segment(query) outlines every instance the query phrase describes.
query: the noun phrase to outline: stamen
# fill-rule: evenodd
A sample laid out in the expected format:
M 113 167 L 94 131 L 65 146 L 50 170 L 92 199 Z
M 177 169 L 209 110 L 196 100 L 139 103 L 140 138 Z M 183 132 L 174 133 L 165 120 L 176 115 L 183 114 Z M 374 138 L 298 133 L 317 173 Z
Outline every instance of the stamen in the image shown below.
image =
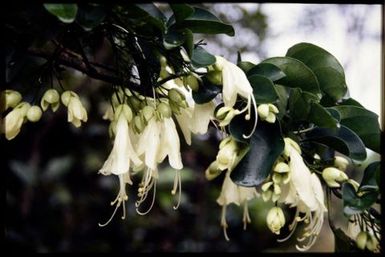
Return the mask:
M 244 225 L 243 229 L 246 230 L 247 226 L 248 225 L 246 224 L 251 222 L 251 217 L 250 219 L 248 208 L 248 204 L 247 199 L 244 204 L 243 220 Z
M 223 228 L 224 238 L 225 236 L 226 241 L 230 241 L 230 240 L 227 234 L 227 229 L 228 225 L 226 221 L 226 206 L 225 204 L 222 208 L 221 219 L 221 225 Z
M 290 230 L 290 231 L 289 235 L 282 239 L 277 239 L 277 242 L 283 242 L 289 239 L 293 234 L 295 230 L 298 223 L 297 221 L 296 223 L 296 219 L 294 219 L 292 224 L 290 224 L 289 228 Z M 292 228 L 290 228 L 291 225 Z
M 153 192 L 153 196 L 151 204 L 148 210 L 144 212 L 140 212 L 138 208 L 140 206 L 137 206 L 136 210 L 139 215 L 145 215 L 150 212 L 153 206 L 155 201 L 156 189 L 156 183 L 152 182 L 153 185 L 154 183 Z
M 243 138 L 247 139 L 251 137 L 255 131 L 257 125 L 258 119 L 258 114 L 255 100 L 254 95 L 251 95 L 251 98 L 253 105 L 255 113 L 255 121 L 253 127 L 253 128 L 250 134 L 248 135 L 243 134 Z M 251 113 L 250 111 L 249 114 Z
M 109 220 L 103 224 L 99 223 L 98 224 L 99 227 L 103 227 L 109 224 L 115 215 L 117 210 L 120 205 L 121 201 L 119 200 L 118 204 L 116 206 L 114 211 L 111 216 Z
M 177 210 L 179 207 L 181 200 L 181 178 L 180 171 L 176 170 L 176 174 L 174 180 L 174 187 L 172 191 L 173 196 L 176 192 L 176 181 L 178 181 L 178 189 L 179 187 L 178 194 L 178 201 L 176 205 L 174 206 L 173 207 L 174 210 Z

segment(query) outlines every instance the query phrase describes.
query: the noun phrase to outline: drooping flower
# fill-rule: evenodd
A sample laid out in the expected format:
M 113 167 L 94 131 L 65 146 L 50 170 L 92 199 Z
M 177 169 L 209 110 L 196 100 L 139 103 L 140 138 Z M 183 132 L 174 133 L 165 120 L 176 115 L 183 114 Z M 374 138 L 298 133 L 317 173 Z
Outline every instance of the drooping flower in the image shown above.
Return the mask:
M 260 104 L 257 109 L 259 117 L 263 120 L 265 120 L 270 123 L 274 123 L 276 120 L 276 114 L 280 112 L 279 111 L 277 107 L 275 105 L 271 104 Z
M 6 115 L 3 121 L 4 123 L 4 128 L 5 137 L 9 140 L 10 140 L 16 137 L 20 131 L 23 123 L 26 119 L 26 116 L 28 111 L 30 107 L 30 104 L 26 102 L 21 102 L 11 111 Z
M 289 165 L 291 174 L 289 183 L 281 185 L 282 191 L 279 201 L 288 204 L 292 207 L 296 207 L 296 213 L 292 223 L 288 226 L 291 233 L 285 238 L 278 241 L 285 241 L 293 234 L 298 222 L 304 221 L 306 225 L 301 236 L 297 240 L 303 244 L 302 246 L 296 245 L 296 248 L 301 251 L 306 251 L 314 244 L 323 224 L 324 218 L 324 212 L 327 211 L 324 202 L 324 194 L 321 183 L 317 175 L 310 172 L 309 168 L 306 166 L 301 156 L 301 152 L 300 148 L 296 142 L 288 138 L 285 138 L 285 144 L 284 155 L 290 158 Z M 304 214 L 304 216 L 300 218 L 300 214 Z
M 50 89 L 46 91 L 41 99 L 41 101 L 40 103 L 43 110 L 45 111 L 48 109 L 49 105 L 54 113 L 59 107 L 60 105 L 60 97 L 58 92 L 54 89 Z
M 81 121 L 86 122 L 88 118 L 87 113 L 80 100 L 78 95 L 75 92 L 71 91 L 66 91 L 62 93 L 61 99 L 64 105 L 68 107 L 68 122 L 70 122 L 76 127 L 80 127 L 81 125 Z
M 255 119 L 254 126 L 252 131 L 248 136 L 244 135 L 245 139 L 249 137 L 253 134 L 258 120 L 257 109 L 253 93 L 253 89 L 250 84 L 244 72 L 236 65 L 228 61 L 224 58 L 220 56 L 216 56 L 216 62 L 214 66 L 216 70 L 221 71 L 222 77 L 222 82 L 223 86 L 222 93 L 224 105 L 228 107 L 234 107 L 238 95 L 242 97 L 247 100 L 246 108 L 240 110 L 239 114 L 247 110 L 246 120 L 249 120 L 251 117 L 251 109 L 253 104 L 255 112 Z
M 126 105 L 120 105 L 116 110 L 115 119 L 117 119 L 116 128 L 116 133 L 113 147 L 110 154 L 102 167 L 99 172 L 104 175 L 109 175 L 113 174 L 119 176 L 119 183 L 120 187 L 119 192 L 115 200 L 110 204 L 112 205 L 116 204 L 116 208 L 111 217 L 105 224 L 100 226 L 107 225 L 115 214 L 118 207 L 122 204 L 123 206 L 123 219 L 125 215 L 125 206 L 124 202 L 128 199 L 125 188 L 126 184 L 132 184 L 129 171 L 131 162 L 136 165 L 140 165 L 141 161 L 139 158 L 132 145 L 129 134 L 129 128 L 128 124 L 132 118 L 132 114 L 130 108 Z
M 239 206 L 243 204 L 243 217 L 244 229 L 246 229 L 246 225 L 251 222 L 248 210 L 248 201 L 258 196 L 257 190 L 253 187 L 242 187 L 237 185 L 230 179 L 231 169 L 227 170 L 220 195 L 217 199 L 217 203 L 222 206 L 221 219 L 221 225 L 223 228 L 224 235 L 226 240 L 229 241 L 229 236 L 228 238 L 227 231 L 228 225 L 226 219 L 226 214 L 227 206 L 233 203 Z

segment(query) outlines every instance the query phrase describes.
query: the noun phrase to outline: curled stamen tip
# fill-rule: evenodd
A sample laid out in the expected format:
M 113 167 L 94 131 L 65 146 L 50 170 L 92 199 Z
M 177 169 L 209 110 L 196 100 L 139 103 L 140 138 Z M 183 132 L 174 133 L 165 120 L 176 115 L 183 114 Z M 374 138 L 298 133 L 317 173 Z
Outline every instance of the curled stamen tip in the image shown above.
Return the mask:
M 245 115 L 245 119 L 248 120 L 250 120 L 251 117 L 250 114 L 246 114 L 248 115 Z
M 176 194 L 176 190 L 171 190 L 171 194 L 174 195 Z

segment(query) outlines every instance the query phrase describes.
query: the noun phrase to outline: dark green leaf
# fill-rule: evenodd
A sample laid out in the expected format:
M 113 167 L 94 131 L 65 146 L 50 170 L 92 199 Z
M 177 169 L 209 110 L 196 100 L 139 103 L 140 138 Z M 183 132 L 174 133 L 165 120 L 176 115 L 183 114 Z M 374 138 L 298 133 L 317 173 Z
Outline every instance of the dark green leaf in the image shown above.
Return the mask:
M 333 116 L 328 112 L 329 111 L 319 104 L 315 102 L 312 102 L 308 119 L 309 119 L 309 121 L 320 127 L 331 128 L 336 128 L 337 126 L 337 120 L 333 118 Z
M 368 110 L 361 107 L 345 105 L 340 105 L 332 108 L 339 112 L 341 117 L 341 124 L 345 125 L 355 132 L 362 140 L 367 147 L 374 151 L 378 153 L 380 152 L 380 135 L 381 131 L 379 125 L 378 119 L 378 115 Z
M 373 190 L 378 190 L 379 183 L 378 185 L 377 180 L 377 176 L 379 176 L 380 172 L 380 162 L 378 161 L 376 162 L 374 162 L 367 166 L 367 167 L 364 172 L 364 175 L 361 182 L 359 190 L 361 191 L 370 190 L 375 189 Z
M 215 63 L 216 62 L 216 58 L 205 50 L 205 49 L 199 46 L 197 46 L 193 51 L 191 60 L 193 65 L 197 68 L 204 67 L 206 67 Z
M 312 102 L 314 102 L 318 100 L 317 96 L 305 91 L 303 91 L 299 88 L 295 88 L 291 89 L 290 94 L 288 101 L 289 108 L 290 114 L 292 118 L 298 121 L 304 120 L 308 120 L 309 112 L 310 114 L 311 106 Z
M 167 32 L 164 36 L 163 43 L 164 47 L 169 50 L 170 49 L 172 49 L 181 45 L 185 42 L 185 36 L 183 32 L 184 31 L 179 30 L 171 29 L 167 31 Z
M 278 98 L 277 92 L 275 90 L 273 82 L 268 78 L 263 76 L 257 75 L 253 75 L 249 77 L 248 78 L 248 79 L 253 89 L 253 93 L 257 104 L 267 103 L 271 103 L 276 101 Z
M 362 160 L 366 159 L 366 151 L 365 146 L 362 141 L 355 133 L 345 126 L 341 125 L 340 128 L 335 129 L 325 128 L 315 128 L 310 131 L 306 133 L 306 137 L 305 141 L 313 141 L 321 143 L 326 145 L 345 155 L 346 155 L 356 160 Z
M 177 23 L 181 22 L 185 19 L 190 16 L 194 13 L 194 8 L 186 4 L 170 4 L 171 9 L 172 9 Z
M 240 186 L 251 187 L 260 185 L 270 173 L 275 162 L 278 157 L 282 152 L 284 148 L 284 142 L 281 133 L 279 122 L 277 121 L 273 124 L 262 121 L 258 121 L 257 127 L 250 140 L 250 149 L 231 173 L 231 179 Z
M 351 105 L 364 108 L 360 103 L 352 98 L 347 98 L 349 99 L 344 99 L 338 104 L 341 105 Z
M 259 75 L 261 75 L 269 78 L 270 80 L 275 81 L 276 81 L 285 77 L 286 76 L 285 74 L 280 68 L 273 64 L 269 63 L 259 63 L 252 68 L 247 71 L 247 75 L 248 77 L 256 74 Z
M 194 100 L 197 104 L 203 104 L 208 102 L 212 100 L 217 94 L 221 92 L 221 88 L 211 83 L 205 78 L 203 78 L 203 84 L 200 85 L 198 91 L 193 91 L 192 95 Z
M 367 192 L 360 196 L 358 196 L 353 186 L 349 183 L 344 183 L 342 186 L 342 196 L 344 207 L 344 211 L 345 215 L 349 216 L 351 215 L 360 213 L 365 210 L 369 208 L 370 208 L 370 206 L 376 202 L 378 194 L 378 192 L 373 191 Z
M 164 23 L 166 22 L 166 18 L 164 15 L 155 4 L 151 3 L 147 3 L 145 4 L 137 4 L 137 6 L 147 12 L 148 14 Z
M 175 25 L 179 27 L 186 28 L 190 29 L 193 33 L 216 34 L 224 33 L 230 36 L 234 36 L 234 30 L 232 26 L 224 23 L 221 21 L 214 15 L 208 11 L 200 8 L 194 7 L 194 13 L 181 22 Z
M 275 84 L 274 86 L 278 95 L 278 99 L 279 99 L 277 103 L 277 108 L 279 109 L 279 113 L 277 114 L 277 118 L 281 119 L 285 114 L 286 112 L 286 108 L 288 100 L 288 93 L 287 88 L 281 85 Z
M 236 115 L 231 121 L 228 127 L 229 128 L 229 132 L 236 140 L 240 142 L 247 143 L 251 140 L 249 139 L 245 139 L 243 135 L 249 135 L 252 131 L 255 121 L 256 114 L 255 113 L 254 108 L 251 108 L 251 118 L 248 120 L 245 119 L 246 114 L 245 116 L 244 114 Z M 239 109 L 243 108 L 241 106 L 237 106 L 237 103 L 235 107 L 235 108 Z
M 256 65 L 252 63 L 247 61 L 240 61 L 242 62 L 238 62 L 237 65 L 239 67 L 246 73 L 253 67 Z
M 77 14 L 76 21 L 87 31 L 91 30 L 100 24 L 104 19 L 106 14 L 103 6 L 96 4 L 88 4 L 83 6 L 79 6 L 79 9 Z
M 340 113 L 336 110 L 332 108 L 328 107 L 329 108 L 325 108 L 332 116 L 337 122 L 340 122 L 341 118 L 341 117 Z
M 190 58 L 192 57 L 192 55 L 194 48 L 194 40 L 192 31 L 188 29 L 184 29 L 183 32 L 185 40 L 183 45 L 185 48 Z
M 321 90 L 335 101 L 341 99 L 345 94 L 347 90 L 345 79 L 344 71 L 342 66 L 334 56 L 325 50 L 315 45 L 308 43 L 300 43 L 295 45 L 289 49 L 286 55 L 287 56 L 297 59 L 301 61 L 309 67 L 314 73 L 317 77 Z
M 78 9 L 78 8 L 77 4 L 44 4 L 45 9 L 49 12 L 54 15 L 60 20 L 65 23 L 71 23 L 75 20 Z
M 269 63 L 279 67 L 283 72 L 287 76 L 277 81 L 278 83 L 288 87 L 296 87 L 300 88 L 305 91 L 315 94 L 320 94 L 321 93 L 317 78 L 313 71 L 303 63 L 296 59 L 288 57 L 275 57 L 264 60 L 262 63 Z

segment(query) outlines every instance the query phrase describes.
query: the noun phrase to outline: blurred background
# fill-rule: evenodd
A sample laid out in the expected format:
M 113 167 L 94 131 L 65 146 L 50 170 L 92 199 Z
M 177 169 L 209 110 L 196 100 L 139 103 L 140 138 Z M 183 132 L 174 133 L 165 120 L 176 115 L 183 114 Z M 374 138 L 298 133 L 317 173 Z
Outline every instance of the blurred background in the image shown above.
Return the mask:
M 244 232 L 241 207 L 230 205 L 227 214 L 229 242 L 224 239 L 220 222 L 221 207 L 215 202 L 220 192 L 223 176 L 209 182 L 204 177 L 205 168 L 215 159 L 219 140 L 214 128 L 210 129 L 208 135 L 195 137 L 191 146 L 186 146 L 182 136 L 181 143 L 182 156 L 185 167 L 182 171 L 182 203 L 176 212 L 172 207 L 176 200 L 170 193 L 173 185 L 174 171 L 166 165 L 161 166 L 155 204 L 151 212 L 144 217 L 135 213 L 136 188 L 129 187 L 128 215 L 125 220 L 121 220 L 119 211 L 108 227 L 100 228 L 97 223 L 107 221 L 113 210 L 109 202 L 114 199 L 118 190 L 118 178 L 113 176 L 105 177 L 97 173 L 110 152 L 112 146 L 108 134 L 108 122 L 102 120 L 103 110 L 97 105 L 104 100 L 105 84 L 87 77 L 76 71 L 68 70 L 64 75 L 64 86 L 76 90 L 87 103 L 89 121 L 78 130 L 67 122 L 66 108 L 60 108 L 57 113 L 46 112 L 40 122 L 24 124 L 21 132 L 13 141 L 7 141 L 1 136 L 2 149 L 6 149 L 5 189 L 6 197 L 5 220 L 5 239 L 9 252 L 101 252 L 138 251 L 142 252 L 165 251 L 199 252 L 206 251 L 263 251 L 270 252 L 295 251 L 295 236 L 283 243 L 276 243 L 277 237 L 270 232 L 265 223 L 266 214 L 272 204 L 256 199 L 249 203 L 252 222 Z M 237 51 L 241 52 L 243 60 L 258 63 L 267 57 L 284 56 L 288 48 L 299 42 L 308 42 L 318 45 L 333 54 L 341 63 L 345 70 L 350 96 L 357 100 L 365 107 L 381 116 L 381 45 L 381 5 L 279 4 L 266 4 L 244 3 L 240 4 L 202 4 L 224 21 L 233 25 L 236 32 L 235 37 L 198 35 L 195 40 L 204 39 L 209 52 L 222 56 L 236 63 Z M 316 243 L 310 251 L 331 252 L 334 248 L 334 239 L 326 219 L 324 227 Z M 370 152 L 368 161 L 379 160 L 380 156 Z M 293 213 L 288 209 L 286 216 L 290 222 Z M 362 174 L 351 174 L 360 181 Z M 166 9 L 166 4 L 159 4 L 159 8 Z M 282 230 L 282 237 L 287 234 L 288 230 Z M 336 205 L 335 213 L 342 207 Z M 135 177 L 134 184 L 140 183 Z M 345 222 L 341 216 L 341 226 Z

